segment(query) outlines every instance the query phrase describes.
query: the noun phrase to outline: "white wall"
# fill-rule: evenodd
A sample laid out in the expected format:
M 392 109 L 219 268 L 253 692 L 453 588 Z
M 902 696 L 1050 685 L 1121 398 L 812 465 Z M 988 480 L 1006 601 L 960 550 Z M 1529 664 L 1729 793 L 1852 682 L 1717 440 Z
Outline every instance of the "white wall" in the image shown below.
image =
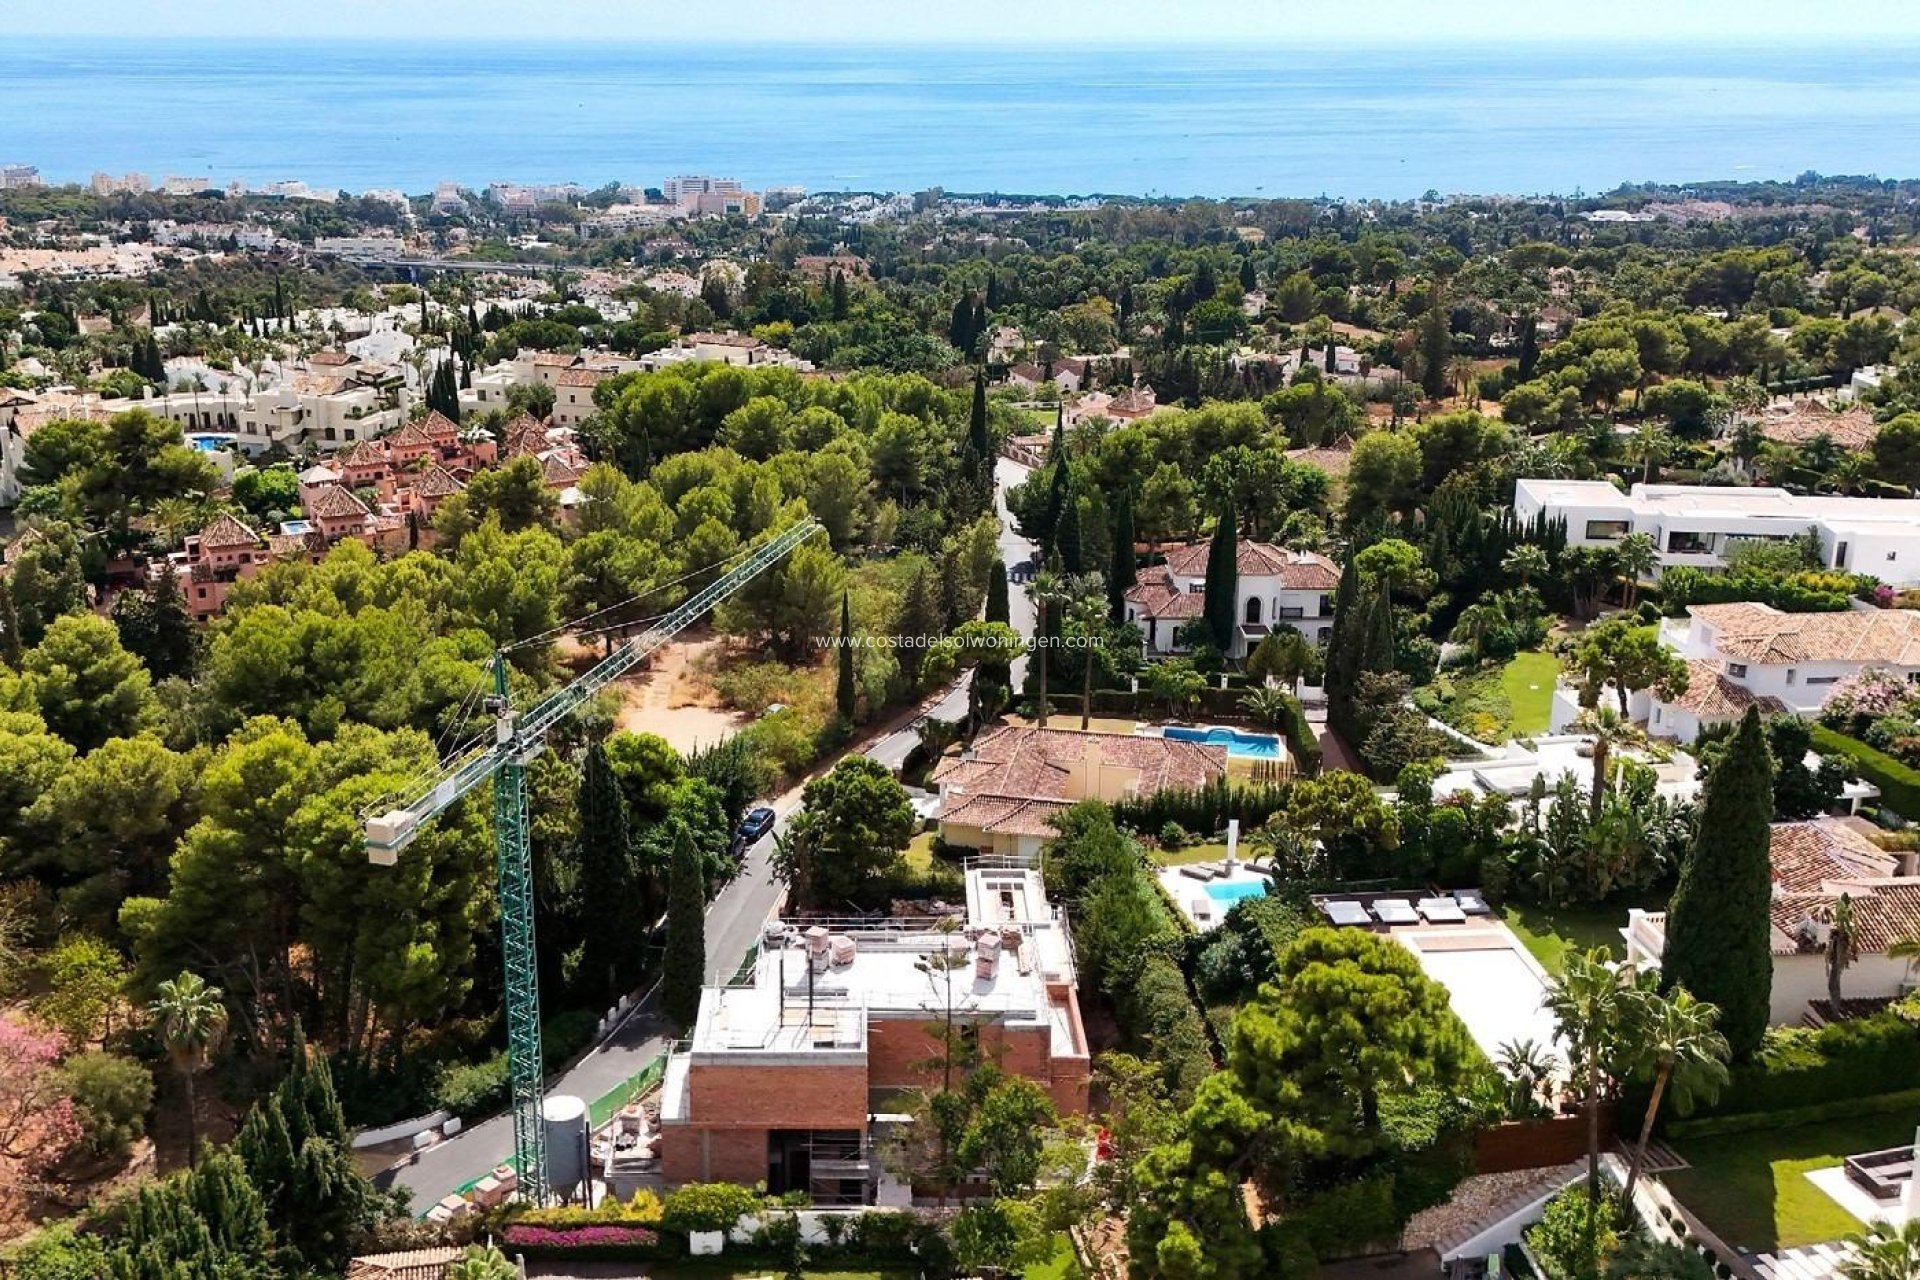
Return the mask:
M 1775 956 L 1769 1019 L 1774 1025 L 1799 1025 L 1810 1000 L 1825 1000 L 1828 994 L 1824 956 L 1816 953 Z M 1869 955 L 1861 958 L 1845 972 L 1842 981 L 1842 996 L 1849 999 L 1886 998 L 1900 995 L 1911 971 L 1906 962 L 1881 955 Z

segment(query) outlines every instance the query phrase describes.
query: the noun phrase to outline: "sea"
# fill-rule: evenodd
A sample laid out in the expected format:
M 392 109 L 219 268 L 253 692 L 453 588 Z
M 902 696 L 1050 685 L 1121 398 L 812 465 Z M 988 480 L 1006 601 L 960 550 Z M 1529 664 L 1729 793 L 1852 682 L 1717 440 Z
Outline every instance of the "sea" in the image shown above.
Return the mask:
M 295 179 L 330 188 L 427 190 L 437 181 L 656 185 L 670 174 L 699 173 L 819 190 L 1078 195 L 1413 198 L 1425 193 L 1592 194 L 1625 182 L 1789 178 L 1804 172 L 1920 176 L 1920 46 L 1869 42 L 1746 46 L 1373 43 L 1361 22 L 1351 45 L 1099 47 L 1074 30 L 1043 30 L 1022 47 L 381 41 L 376 34 L 330 41 L 10 39 L 0 61 L 0 163 L 36 164 L 49 181 L 85 181 L 93 171 L 207 175 L 217 184 Z

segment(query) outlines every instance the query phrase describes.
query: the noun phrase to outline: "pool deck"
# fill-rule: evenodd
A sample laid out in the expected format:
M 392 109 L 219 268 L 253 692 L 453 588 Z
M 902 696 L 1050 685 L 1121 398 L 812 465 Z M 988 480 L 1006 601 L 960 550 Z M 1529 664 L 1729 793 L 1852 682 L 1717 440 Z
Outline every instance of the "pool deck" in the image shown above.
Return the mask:
M 1241 861 L 1230 875 L 1201 880 L 1184 873 L 1188 868 L 1173 866 L 1159 868 L 1156 873 L 1158 880 L 1181 911 L 1202 933 L 1217 927 L 1234 904 L 1216 898 L 1209 893 L 1209 887 L 1251 886 L 1264 893 L 1270 881 L 1264 870 L 1251 868 Z

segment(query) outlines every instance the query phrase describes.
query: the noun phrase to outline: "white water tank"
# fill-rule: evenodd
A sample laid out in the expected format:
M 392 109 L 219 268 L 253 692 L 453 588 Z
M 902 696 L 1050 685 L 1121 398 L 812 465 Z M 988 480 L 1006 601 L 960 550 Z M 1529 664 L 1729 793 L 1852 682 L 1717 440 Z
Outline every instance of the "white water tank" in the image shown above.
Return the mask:
M 556 1094 L 545 1097 L 542 1102 L 541 1117 L 545 1140 L 549 1191 L 563 1198 L 586 1200 L 589 1180 L 589 1138 L 587 1105 L 576 1096 Z

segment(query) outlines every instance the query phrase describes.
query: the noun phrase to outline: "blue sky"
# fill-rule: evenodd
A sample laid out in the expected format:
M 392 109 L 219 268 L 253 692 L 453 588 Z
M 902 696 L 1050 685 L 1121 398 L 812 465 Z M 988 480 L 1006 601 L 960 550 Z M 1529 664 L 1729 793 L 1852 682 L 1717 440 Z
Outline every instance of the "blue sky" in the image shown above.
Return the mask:
M 1920 38 L 1920 5 L 1910 0 L 1564 0 L 1368 0 L 1362 6 L 1330 0 L 977 0 L 960 6 L 932 0 L 743 0 L 707 5 L 641 0 L 84 0 L 0 0 L 0 30 L 9 34 L 114 37 L 186 36 L 545 39 L 1003 43 L 1053 46 L 1180 41 L 1204 43 L 1365 44 L 1382 42 L 1589 39 L 1708 40 L 1717 43 L 1839 38 L 1871 31 L 1874 41 Z

